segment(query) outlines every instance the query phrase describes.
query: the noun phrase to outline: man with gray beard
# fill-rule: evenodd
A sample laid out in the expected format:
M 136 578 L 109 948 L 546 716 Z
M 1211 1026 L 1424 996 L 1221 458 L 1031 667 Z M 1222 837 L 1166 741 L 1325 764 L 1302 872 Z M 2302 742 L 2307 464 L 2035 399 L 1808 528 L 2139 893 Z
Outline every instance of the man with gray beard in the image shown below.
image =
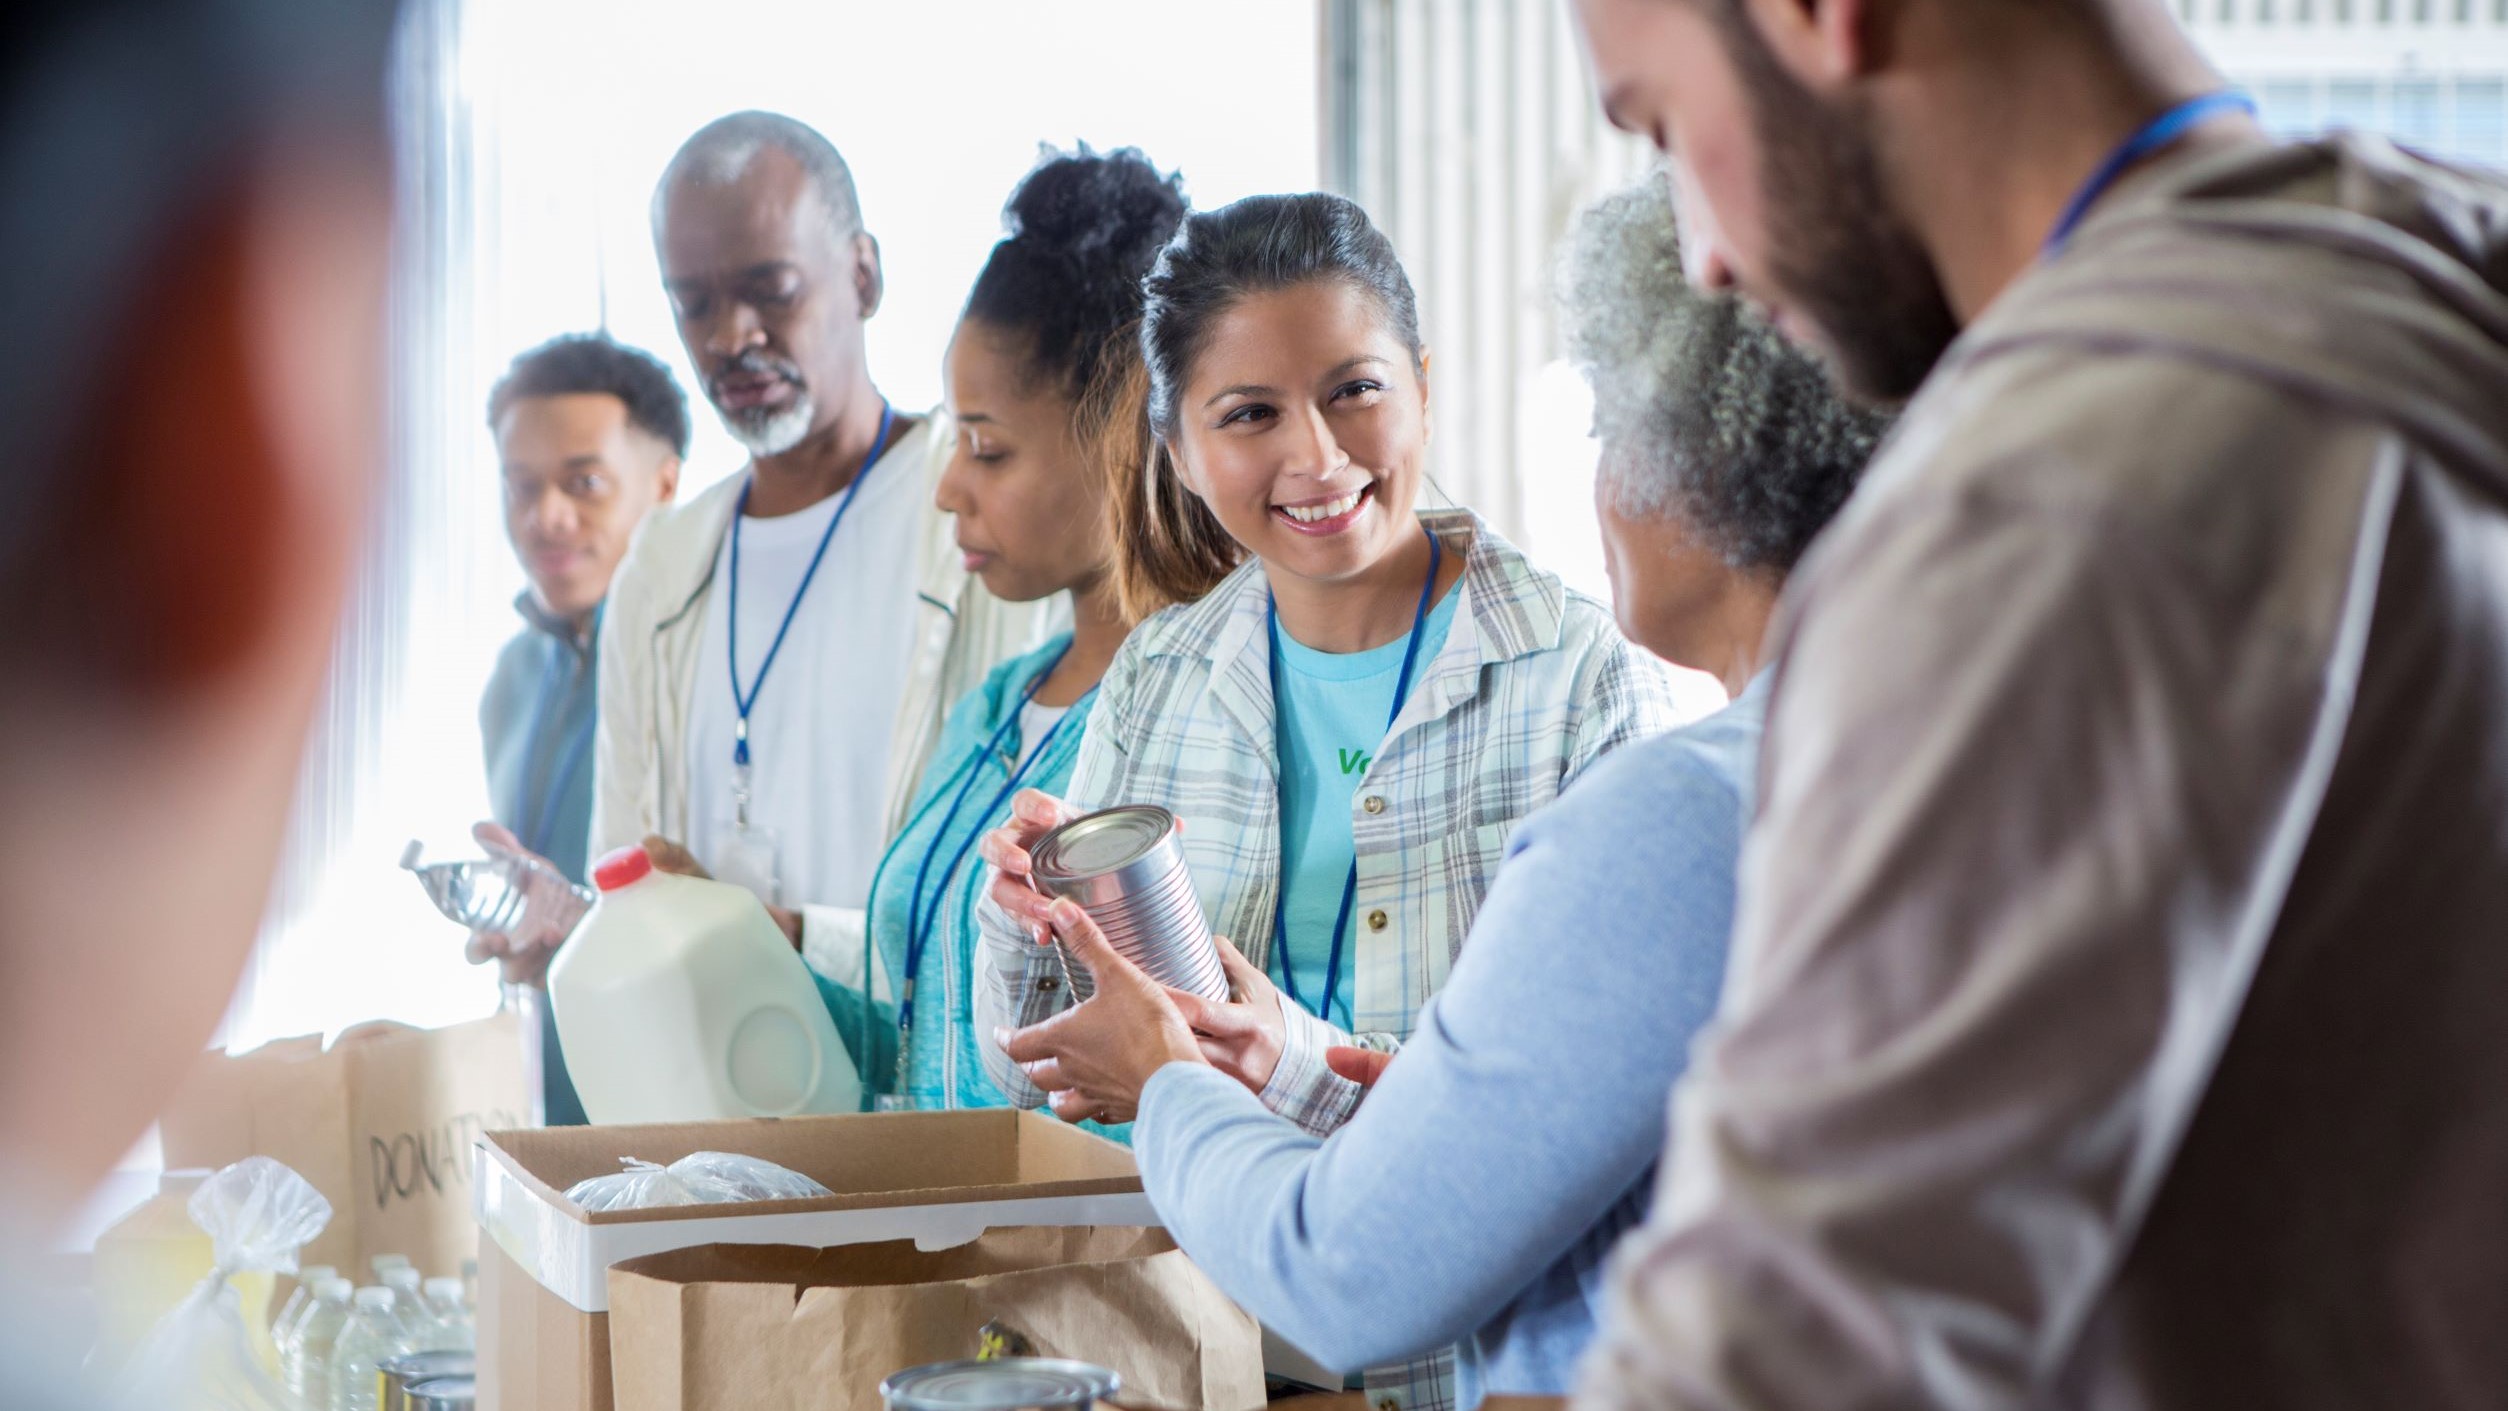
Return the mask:
M 861 974 L 862 906 L 888 837 L 900 823 L 945 710 L 1001 659 L 1034 643 L 1059 605 L 1002 604 L 967 571 L 933 494 L 956 434 L 939 411 L 913 416 L 889 406 L 867 368 L 863 329 L 883 298 L 879 244 L 865 229 L 848 165 L 822 135 L 788 116 L 746 111 L 712 122 L 684 143 L 660 179 L 652 211 L 656 251 L 684 344 L 707 398 L 752 457 L 744 472 L 648 519 L 616 578 L 603 625 L 592 854 L 644 841 L 659 866 L 732 880 L 755 890 L 816 971 L 839 978 Z

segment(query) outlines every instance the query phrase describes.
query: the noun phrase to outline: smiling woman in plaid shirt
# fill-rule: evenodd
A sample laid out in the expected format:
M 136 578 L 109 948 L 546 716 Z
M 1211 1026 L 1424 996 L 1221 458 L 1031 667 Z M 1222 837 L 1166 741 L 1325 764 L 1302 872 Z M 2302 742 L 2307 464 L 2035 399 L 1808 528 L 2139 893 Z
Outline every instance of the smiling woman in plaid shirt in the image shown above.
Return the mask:
M 1191 1008 L 1212 1060 L 1309 1131 L 1325 1134 L 1350 1117 L 1360 1092 L 1324 1063 L 1336 1043 L 1394 1050 L 1447 975 L 1500 861 L 1508 832 L 1608 751 L 1676 724 L 1667 674 L 1620 635 L 1608 610 L 1538 568 L 1466 510 L 1415 512 L 1429 430 L 1428 382 L 1411 287 L 1386 241 L 1352 202 L 1321 194 L 1254 198 L 1189 218 L 1148 280 L 1143 332 L 1150 423 L 1159 444 L 1139 484 L 1117 488 L 1118 567 L 1130 602 L 1168 606 L 1137 628 L 1108 669 L 1065 799 L 1023 794 L 1013 823 L 986 837 L 985 855 L 1001 873 L 983 910 L 976 993 L 978 1033 L 1033 1024 L 1075 1003 L 1053 950 L 1037 942 L 1045 901 L 1026 885 L 1027 847 L 1058 820 L 1112 804 L 1157 804 L 1183 820 L 1183 847 L 1205 914 L 1244 954 L 1227 954 L 1235 1002 Z M 1368 1373 L 1370 1401 L 1421 1411 L 1452 1404 L 1450 1356 Z M 1045 1101 L 1032 1077 L 987 1043 L 987 1071 L 1017 1104 Z M 1064 1117 L 1128 1117 L 1056 1097 Z
M 1660 174 L 1588 211 L 1569 239 L 1560 290 L 1564 343 L 1594 387 L 1598 504 L 1617 614 L 1630 639 L 1671 661 L 1717 675 L 1734 700 L 1707 719 L 1617 752 L 1515 832 L 1465 955 L 1352 1121 L 1324 1140 L 1303 1132 L 1210 1064 L 1178 1006 L 1066 901 L 1054 931 L 1095 987 L 1090 1002 L 1011 1037 L 1006 1048 L 1049 1082 L 1136 1110 L 1143 1182 L 1169 1232 L 1220 1288 L 1274 1331 L 1332 1365 L 1367 1364 L 1461 1338 L 1458 1384 L 1466 1407 L 1496 1394 L 1559 1395 L 1569 1390 L 1604 1310 L 1607 1257 L 1652 1209 L 1671 1093 L 1722 992 L 1769 676 L 1763 644 L 1787 575 L 1852 490 L 1889 419 L 1843 402 L 1816 361 L 1730 297 L 1700 290 L 1683 279 L 1670 190 Z

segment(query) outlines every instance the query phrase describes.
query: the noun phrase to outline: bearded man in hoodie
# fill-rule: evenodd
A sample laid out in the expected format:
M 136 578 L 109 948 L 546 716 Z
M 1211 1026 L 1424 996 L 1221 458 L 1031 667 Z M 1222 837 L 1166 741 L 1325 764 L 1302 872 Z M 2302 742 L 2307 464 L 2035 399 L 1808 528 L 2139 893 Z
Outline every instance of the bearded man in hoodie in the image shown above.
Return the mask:
M 1790 585 L 1772 637 L 1775 677 L 1724 1008 L 1681 1092 L 1652 1223 L 1621 1247 L 1613 1307 L 1582 1407 L 2500 1407 L 2508 1397 L 2508 562 L 2508 187 L 2362 136 L 2275 146 L 2156 0 L 1576 0 L 1607 112 L 1672 157 L 1694 277 L 1755 296 L 1865 394 L 1913 400 L 1860 490 Z

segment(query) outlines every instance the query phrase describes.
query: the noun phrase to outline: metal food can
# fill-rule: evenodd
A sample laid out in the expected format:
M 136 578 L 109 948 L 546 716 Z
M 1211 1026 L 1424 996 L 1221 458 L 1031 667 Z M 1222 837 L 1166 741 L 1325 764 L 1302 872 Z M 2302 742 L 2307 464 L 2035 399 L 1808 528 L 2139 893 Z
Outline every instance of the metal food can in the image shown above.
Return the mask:
M 417 1384 L 445 1378 L 472 1375 L 476 1369 L 475 1355 L 467 1352 L 446 1350 L 413 1353 L 386 1360 L 378 1368 L 380 1390 L 379 1411 L 411 1411 L 410 1392 Z
M 1041 839 L 1031 853 L 1034 881 L 1046 894 L 1074 901 L 1096 922 L 1112 947 L 1157 983 L 1217 1002 L 1228 999 L 1228 983 L 1213 936 L 1184 862 L 1175 816 L 1159 806 L 1127 805 L 1096 811 L 1060 825 Z M 1084 972 L 1074 972 L 1071 979 L 1083 997 L 1093 989 Z
M 476 1383 L 473 1375 L 461 1375 L 433 1379 L 412 1385 L 408 1392 L 411 1411 L 472 1411 L 476 1404 Z
M 879 1384 L 886 1411 L 1087 1411 L 1095 1401 L 1114 1396 L 1121 1388 L 1120 1375 L 1107 1368 L 1074 1360 L 1043 1358 L 1009 1358 L 989 1361 L 965 1360 L 933 1364 L 898 1372 Z

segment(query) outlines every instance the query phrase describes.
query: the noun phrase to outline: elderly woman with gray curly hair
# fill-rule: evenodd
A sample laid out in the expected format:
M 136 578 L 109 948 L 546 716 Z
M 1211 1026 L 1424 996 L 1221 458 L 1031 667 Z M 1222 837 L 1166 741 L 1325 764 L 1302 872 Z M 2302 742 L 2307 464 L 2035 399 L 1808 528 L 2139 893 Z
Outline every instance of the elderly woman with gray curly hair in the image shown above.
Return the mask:
M 1671 1090 L 1720 990 L 1762 710 L 1761 640 L 1786 573 L 1847 496 L 1885 426 L 1879 415 L 1840 403 L 1819 368 L 1738 304 L 1684 285 L 1669 200 L 1659 180 L 1609 199 L 1583 217 L 1572 239 L 1561 288 L 1572 353 L 1594 386 L 1600 457 L 1597 496 L 1621 627 L 1643 647 L 1721 678 L 1737 699 L 1709 719 L 1617 752 L 1520 827 L 1448 981 L 1350 1123 L 1319 1142 L 1204 1061 L 1173 1002 L 1083 924 L 1064 940 L 1095 971 L 1097 1019 L 1055 1055 L 1062 1081 L 1139 1110 L 1133 1140 L 1151 1198 L 1182 1247 L 1231 1296 L 1317 1360 L 1340 1369 L 1383 1364 L 1460 1341 L 1463 1406 L 1494 1392 L 1559 1394 L 1596 1326 L 1603 1256 L 1646 1213 Z

